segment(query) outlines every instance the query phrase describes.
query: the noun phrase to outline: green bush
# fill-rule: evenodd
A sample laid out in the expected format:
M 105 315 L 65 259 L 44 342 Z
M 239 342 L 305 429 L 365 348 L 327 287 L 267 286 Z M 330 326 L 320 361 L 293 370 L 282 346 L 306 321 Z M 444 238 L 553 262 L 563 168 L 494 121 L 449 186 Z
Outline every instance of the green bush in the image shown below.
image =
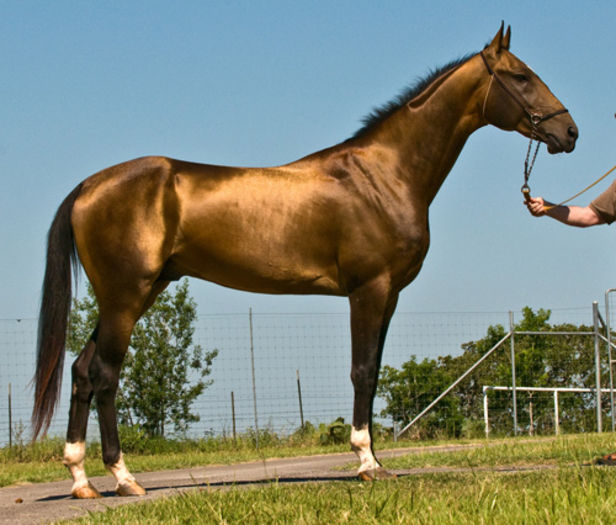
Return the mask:
M 344 418 L 340 417 L 328 425 L 322 424 L 319 425 L 319 444 L 323 445 L 340 444 L 349 442 L 351 431 L 351 425 L 344 423 Z

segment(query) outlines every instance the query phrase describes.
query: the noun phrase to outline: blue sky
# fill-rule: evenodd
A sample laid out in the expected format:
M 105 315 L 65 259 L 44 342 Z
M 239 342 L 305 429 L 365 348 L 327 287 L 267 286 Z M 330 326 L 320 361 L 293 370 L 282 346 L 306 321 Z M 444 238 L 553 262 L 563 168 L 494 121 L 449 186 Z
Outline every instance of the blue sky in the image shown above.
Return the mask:
M 580 129 L 579 145 L 571 155 L 550 156 L 542 147 L 530 182 L 534 193 L 558 202 L 579 190 L 616 163 L 616 90 L 614 28 L 615 2 L 441 2 L 433 0 L 410 2 L 157 2 L 54 2 L 0 1 L 1 118 L 0 139 L 2 233 L 0 318 L 34 318 L 38 312 L 46 233 L 58 205 L 78 182 L 106 166 L 151 153 L 206 163 L 254 166 L 282 164 L 346 139 L 360 126 L 362 117 L 431 69 L 481 47 L 493 37 L 503 19 L 512 26 L 512 51 L 529 64 L 570 110 Z M 616 285 L 614 225 L 576 231 L 548 219 L 532 219 L 521 203 L 522 166 L 528 142 L 521 136 L 486 127 L 471 137 L 430 210 L 432 245 L 420 276 L 402 294 L 399 311 L 516 311 L 526 305 L 558 309 L 586 307 Z M 347 310 L 346 299 L 321 297 L 283 297 L 246 294 L 192 280 L 191 289 L 202 314 L 241 312 L 338 312 Z M 609 184 L 609 180 L 576 201 L 584 205 Z

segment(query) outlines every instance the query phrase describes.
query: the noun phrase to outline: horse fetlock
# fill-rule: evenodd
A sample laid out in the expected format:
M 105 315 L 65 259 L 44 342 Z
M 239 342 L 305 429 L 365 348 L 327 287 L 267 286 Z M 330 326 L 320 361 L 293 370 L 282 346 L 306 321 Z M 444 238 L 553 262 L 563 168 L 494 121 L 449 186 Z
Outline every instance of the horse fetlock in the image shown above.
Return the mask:
M 82 440 L 77 442 L 66 442 L 64 450 L 63 464 L 67 467 L 73 479 L 73 484 L 71 492 L 72 496 L 79 499 L 88 499 L 101 497 L 97 490 L 89 483 L 85 471 L 84 465 L 86 446 Z
M 351 448 L 357 455 L 360 461 L 360 466 L 358 472 L 358 474 L 376 469 L 379 465 L 372 451 L 371 444 L 371 439 L 368 425 L 364 425 L 358 429 L 353 426 L 351 434 Z
M 70 468 L 71 465 L 76 465 L 83 464 L 85 457 L 86 448 L 85 446 L 85 442 L 81 441 L 76 442 L 66 442 L 65 445 L 63 459 L 63 464 Z
M 128 470 L 124 462 L 122 453 L 119 458 L 115 463 L 106 465 L 106 467 L 113 475 L 116 479 L 117 483 L 116 489 L 116 493 L 121 496 L 140 496 L 145 495 L 146 491 L 135 479 L 133 475 Z

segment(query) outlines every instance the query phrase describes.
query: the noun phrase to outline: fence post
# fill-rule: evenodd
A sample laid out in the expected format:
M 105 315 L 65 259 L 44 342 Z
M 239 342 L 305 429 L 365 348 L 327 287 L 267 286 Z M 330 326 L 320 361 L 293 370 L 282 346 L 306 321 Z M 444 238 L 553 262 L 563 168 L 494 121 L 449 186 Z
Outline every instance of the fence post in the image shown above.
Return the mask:
M 232 419 L 233 439 L 235 444 L 237 442 L 236 437 L 236 421 L 235 408 L 234 397 L 234 393 L 235 392 L 231 391 L 231 399 Z
M 596 408 L 597 430 L 598 434 L 602 432 L 602 418 L 601 395 L 601 381 L 600 362 L 599 339 L 599 320 L 598 305 L 597 301 L 593 301 L 592 305 L 593 313 L 594 339 L 595 367 L 596 393 Z
M 614 288 L 606 290 L 605 295 L 605 304 L 606 326 L 607 346 L 609 378 L 610 394 L 611 429 L 613 433 L 616 429 L 616 419 L 614 393 L 613 367 L 611 333 L 611 316 L 609 304 L 609 293 L 616 291 Z
M 557 436 L 560 432 L 559 427 L 559 412 L 558 395 L 558 391 L 554 390 L 553 394 L 554 398 L 554 417 L 555 433 Z
M 249 308 L 249 317 L 250 339 L 251 366 L 252 372 L 252 385 L 253 393 L 254 415 L 256 435 L 256 439 L 255 444 L 257 450 L 259 447 L 259 435 L 258 418 L 257 407 L 256 386 L 255 377 L 254 354 L 253 331 L 252 308 Z
M 300 416 L 301 426 L 302 432 L 304 429 L 304 420 L 303 409 L 302 398 L 301 387 L 299 371 L 297 368 L 296 372 L 297 376 L 297 386 L 298 392 L 299 406 Z
M 11 384 L 9 381 L 8 386 L 8 412 L 9 434 L 9 449 L 13 448 L 12 447 L 12 401 Z
M 513 418 L 514 432 L 514 436 L 517 436 L 518 432 L 517 402 L 516 383 L 515 348 L 514 333 L 515 329 L 513 312 L 509 310 L 509 319 L 511 339 L 510 338 L 511 361 L 512 387 Z
M 484 414 L 485 432 L 485 436 L 487 440 L 489 437 L 489 426 L 488 403 L 488 389 L 485 385 L 483 388 L 483 404 Z

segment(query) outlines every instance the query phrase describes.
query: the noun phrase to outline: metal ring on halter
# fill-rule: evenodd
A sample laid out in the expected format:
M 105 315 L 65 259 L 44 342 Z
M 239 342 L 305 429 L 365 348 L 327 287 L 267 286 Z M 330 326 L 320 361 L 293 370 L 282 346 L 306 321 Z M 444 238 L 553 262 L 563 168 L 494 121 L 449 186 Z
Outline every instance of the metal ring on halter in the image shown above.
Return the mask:
M 522 185 L 521 190 L 521 191 L 524 197 L 525 202 L 529 202 L 531 197 L 530 192 L 530 188 L 529 186 L 526 182 Z

